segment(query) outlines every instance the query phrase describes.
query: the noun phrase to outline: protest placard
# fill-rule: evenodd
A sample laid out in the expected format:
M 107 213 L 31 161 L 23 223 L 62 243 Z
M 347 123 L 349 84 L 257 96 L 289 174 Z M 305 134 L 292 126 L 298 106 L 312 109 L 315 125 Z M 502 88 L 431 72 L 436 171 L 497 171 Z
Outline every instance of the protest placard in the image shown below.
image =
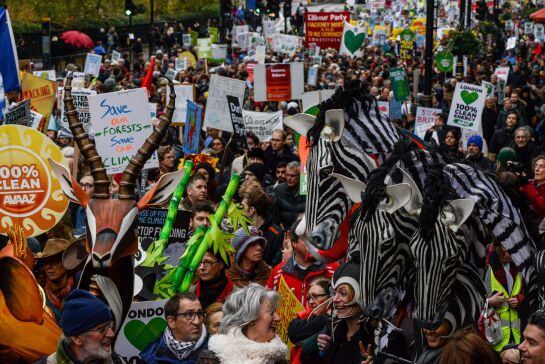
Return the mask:
M 30 110 L 31 118 L 31 127 L 34 129 L 38 130 L 42 130 L 44 126 L 45 122 L 45 118 L 40 114 L 32 110 Z
M 246 82 L 241 80 L 220 76 L 213 74 L 210 79 L 209 92 L 206 105 L 205 116 L 203 124 L 204 128 L 209 127 L 232 132 L 232 127 L 226 95 L 230 95 L 238 97 L 241 103 L 244 97 L 246 86 Z
M 183 52 L 178 54 L 178 58 L 186 58 L 187 60 L 188 67 L 196 67 L 196 59 L 192 52 L 186 51 Z
M 535 38 L 541 41 L 543 41 L 545 38 L 545 27 L 544 25 L 540 23 L 536 23 L 533 27 L 533 33 Z
M 191 84 L 184 84 L 182 85 L 175 85 L 174 88 L 176 96 L 175 105 L 175 109 L 172 121 L 172 125 L 182 125 L 186 120 L 187 104 L 186 100 L 194 101 L 194 86 Z M 170 88 L 167 88 L 167 101 L 170 96 Z
M 319 66 L 317 65 L 312 65 L 308 70 L 307 83 L 308 85 L 315 86 L 317 85 L 317 82 L 319 70 Z
M 448 51 L 441 51 L 436 53 L 435 64 L 439 71 L 444 72 L 451 72 L 453 71 L 454 59 L 453 54 Z
M 164 306 L 167 300 L 158 300 L 154 301 L 133 302 L 128 312 L 128 314 L 120 330 L 115 343 L 115 352 L 123 358 L 126 363 L 133 363 L 140 360 L 138 354 L 163 333 L 167 326 L 164 316 Z
M 277 129 L 282 129 L 283 117 L 282 111 L 274 112 L 258 112 L 243 110 L 242 112 L 245 128 L 247 132 L 253 132 L 259 139 L 261 141 L 268 142 L 272 137 L 272 132 Z
M 1 125 L 0 130 L 0 159 L 2 163 L 0 167 L 0 215 L 5 223 L 0 224 L 0 234 L 6 235 L 9 228 L 14 225 L 22 226 L 26 237 L 39 235 L 53 228 L 63 216 L 68 206 L 68 201 L 61 189 L 60 183 L 53 173 L 48 158 L 68 168 L 68 164 L 59 147 L 44 134 L 34 129 L 18 125 Z
M 526 21 L 524 24 L 524 34 L 528 35 L 533 33 L 533 29 L 534 25 L 533 22 L 529 21 Z
M 199 59 L 208 59 L 212 58 L 212 56 L 211 43 L 210 38 L 199 38 L 197 41 L 197 55 Z
M 505 25 L 505 30 L 514 30 L 515 26 L 514 21 L 509 19 L 510 20 L 506 20 Z
M 447 125 L 455 126 L 477 131 L 481 123 L 481 118 L 482 112 L 486 98 L 487 91 L 485 87 L 466 83 L 458 82 L 456 86 L 451 107 L 449 113 Z
M 184 47 L 190 47 L 191 45 L 191 38 L 190 34 L 183 34 L 182 37 L 182 42 Z
M 199 143 L 199 133 L 201 129 L 202 119 L 202 107 L 199 105 L 187 99 L 186 121 L 184 126 L 183 141 L 183 150 L 185 154 L 194 154 L 198 153 Z
M 301 42 L 302 38 L 294 35 L 274 34 L 272 38 L 272 45 L 268 48 L 272 48 L 274 52 L 281 53 L 286 53 L 291 56 L 297 51 L 297 49 L 301 47 Z
M 91 127 L 94 132 L 96 148 L 101 151 L 102 160 L 108 174 L 122 173 L 131 160 L 153 131 L 149 109 L 147 93 L 145 88 L 134 89 L 89 96 L 88 99 L 91 116 Z M 157 156 L 155 152 L 144 166 L 144 169 L 154 168 L 158 167 Z
M 227 100 L 229 107 L 233 132 L 232 138 L 242 142 L 243 145 L 247 146 L 246 133 L 242 116 L 242 110 L 239 98 L 235 96 L 227 95 Z
M 509 67 L 497 67 L 494 74 L 497 75 L 498 79 L 505 80 L 503 81 L 507 82 L 508 76 L 510 69 Z
M 378 26 L 373 29 L 373 34 L 371 40 L 371 44 L 376 46 L 377 45 L 382 45 L 386 42 L 387 34 L 387 30 L 382 26 Z
M 402 111 L 403 101 L 399 101 L 394 98 L 396 97 L 391 97 L 389 103 L 389 115 L 390 119 L 394 119 L 401 118 L 402 114 Z
M 517 37 L 515 36 L 513 37 L 509 37 L 507 40 L 506 46 L 506 50 L 514 49 L 516 46 L 517 41 Z
M 23 71 L 21 81 L 22 95 L 22 99 L 30 98 L 31 108 L 41 114 L 46 118 L 46 122 L 48 123 L 51 115 L 56 97 L 56 87 L 55 82 L 50 81 L 43 78 L 37 77 Z
M 407 99 L 410 95 L 410 91 L 407 77 L 405 69 L 400 67 L 395 68 L 390 68 L 390 79 L 392 83 L 392 87 L 394 95 L 395 101 L 403 101 Z
M 175 69 L 172 69 L 170 68 L 166 71 L 165 76 L 166 78 L 171 81 L 174 81 L 178 73 Z
M 7 125 L 12 124 L 16 125 L 20 125 L 30 127 L 32 126 L 32 119 L 30 111 L 30 99 L 26 99 L 12 106 L 8 106 L 7 111 L 4 116 L 4 124 Z
M 315 44 L 319 46 L 323 49 L 328 48 L 332 48 L 339 50 L 345 22 L 350 20 L 350 12 L 305 12 L 304 15 L 306 29 L 305 34 L 305 40 L 307 48 L 311 44 Z
M 33 75 L 39 77 L 44 78 L 51 81 L 56 81 L 56 71 L 54 70 L 42 70 L 40 71 L 33 71 Z
M 417 107 L 416 114 L 415 122 L 414 133 L 421 138 L 424 138 L 426 131 L 430 128 L 435 125 L 435 121 L 438 115 L 442 113 L 441 109 L 428 108 L 422 107 Z
M 184 58 L 176 58 L 175 65 L 175 69 L 178 71 L 186 70 L 188 67 L 188 62 L 186 57 L 182 57 Z
M 111 60 L 114 64 L 114 62 L 116 63 L 120 58 L 121 60 L 121 53 L 117 51 L 113 50 L 115 51 L 112 51 Z
M 352 57 L 360 57 L 363 55 L 363 51 L 361 48 L 364 43 L 366 36 L 366 29 L 356 26 L 352 25 L 345 20 L 344 26 L 340 48 L 340 55 L 348 55 Z
M 91 119 L 89 109 L 88 97 L 97 94 L 97 92 L 93 90 L 81 88 L 73 88 L 71 93 L 72 93 L 73 102 L 77 112 L 78 117 L 87 133 L 91 132 L 90 127 L 89 129 Z M 64 101 L 62 101 L 61 108 L 61 126 L 69 130 L 69 123 L 66 113 L 65 115 Z M 62 100 L 64 100 L 64 89 L 62 89 Z
M 227 45 L 225 44 L 212 44 L 211 47 L 211 60 L 215 61 L 216 62 L 221 63 L 225 61 L 227 54 Z
M 101 62 L 102 62 L 102 56 L 98 55 L 99 54 L 88 53 L 87 55 L 85 64 L 84 69 L 84 73 L 92 75 L 93 77 L 97 77 L 99 75 Z
M 320 90 L 318 91 L 305 92 L 302 96 L 302 104 L 303 112 L 313 115 L 317 115 L 318 110 L 317 107 L 320 103 L 330 98 L 334 94 L 334 90 Z
M 265 64 L 266 51 L 266 47 L 265 45 L 261 45 L 256 47 L 255 60 L 256 60 L 258 64 Z
M 280 294 L 281 298 L 276 312 L 280 318 L 276 328 L 276 333 L 280 338 L 288 347 L 288 353 L 289 353 L 293 344 L 289 339 L 288 334 L 288 326 L 293 319 L 297 317 L 297 313 L 303 311 L 304 307 L 293 293 L 290 288 L 286 283 L 283 277 L 280 277 L 278 288 L 278 293 Z
M 389 102 L 387 101 L 377 101 L 379 111 L 387 116 L 389 116 L 390 112 Z
M 208 27 L 208 33 L 212 44 L 213 43 L 218 43 L 219 37 L 219 29 L 215 27 Z
M 263 23 L 263 33 L 265 37 L 267 37 L 271 36 L 277 32 L 275 20 L 264 20 Z
M 495 92 L 495 86 L 491 83 L 483 80 L 482 82 L 481 80 L 482 86 L 486 87 L 487 91 L 487 95 L 486 96 L 487 98 L 493 96 Z
M 254 95 L 255 101 L 288 101 L 294 99 L 301 99 L 304 92 L 304 64 L 301 62 L 294 62 L 292 63 L 278 64 L 256 65 L 254 79 L 255 88 Z
M 413 58 L 414 47 L 415 43 L 416 35 L 412 30 L 408 29 L 404 29 L 400 34 L 399 57 L 404 61 Z
M 502 79 L 498 79 L 498 104 L 502 105 L 505 97 L 505 91 L 506 81 Z

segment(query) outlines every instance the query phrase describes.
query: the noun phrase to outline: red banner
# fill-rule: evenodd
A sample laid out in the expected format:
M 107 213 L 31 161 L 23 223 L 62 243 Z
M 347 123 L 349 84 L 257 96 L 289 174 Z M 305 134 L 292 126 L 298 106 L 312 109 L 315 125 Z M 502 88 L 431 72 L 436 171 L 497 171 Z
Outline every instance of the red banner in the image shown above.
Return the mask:
M 344 20 L 349 21 L 350 12 L 305 12 L 306 36 L 306 46 L 308 47 L 312 44 L 318 45 L 321 49 L 332 48 L 339 50 L 344 26 Z
M 276 64 L 272 65 L 266 65 L 266 83 L 267 101 L 286 101 L 291 100 L 291 83 L 290 64 Z

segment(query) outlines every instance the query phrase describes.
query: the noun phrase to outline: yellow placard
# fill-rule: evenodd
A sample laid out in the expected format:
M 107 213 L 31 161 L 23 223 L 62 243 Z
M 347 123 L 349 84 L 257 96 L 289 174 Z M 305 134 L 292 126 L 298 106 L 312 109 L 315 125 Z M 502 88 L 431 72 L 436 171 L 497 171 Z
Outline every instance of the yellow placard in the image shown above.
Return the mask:
M 304 308 L 297 298 L 286 283 L 281 275 L 278 287 L 278 293 L 282 296 L 276 313 L 281 317 L 276 331 L 281 340 L 288 346 L 288 357 L 293 345 L 288 336 L 288 327 L 290 322 L 297 317 L 297 313 L 304 310 Z
M 63 216 L 68 206 L 68 200 L 61 189 L 59 181 L 52 172 L 48 157 L 68 168 L 67 162 L 58 146 L 53 143 L 48 137 L 38 131 L 28 127 L 16 125 L 2 125 L 0 129 L 0 234 L 6 234 L 10 226 L 17 224 L 22 226 L 26 237 L 39 235 L 47 231 L 56 225 Z
M 195 57 L 192 53 L 188 51 L 184 51 L 184 52 L 178 54 L 178 58 L 186 58 L 187 60 L 188 66 L 191 67 L 195 68 L 197 62 Z
M 30 98 L 31 102 L 31 108 L 45 117 L 47 121 L 44 125 L 48 126 L 56 96 L 56 83 L 40 77 L 35 76 L 29 73 L 21 72 L 21 79 L 22 99 Z

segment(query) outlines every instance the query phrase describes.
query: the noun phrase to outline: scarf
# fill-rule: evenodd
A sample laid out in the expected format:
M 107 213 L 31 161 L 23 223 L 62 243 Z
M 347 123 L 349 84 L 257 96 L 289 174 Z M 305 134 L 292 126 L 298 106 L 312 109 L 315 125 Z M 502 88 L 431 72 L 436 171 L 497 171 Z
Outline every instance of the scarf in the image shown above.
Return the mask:
M 227 285 L 228 280 L 223 269 L 217 278 L 215 278 L 209 281 L 205 281 L 199 280 L 198 292 L 196 292 L 203 309 L 205 309 L 210 305 L 215 302 L 224 290 Z
M 47 298 L 51 303 L 54 307 L 62 311 L 63 307 L 64 298 L 70 293 L 73 287 L 74 283 L 74 278 L 70 276 L 66 280 L 66 285 L 62 286 L 52 281 L 46 280 L 45 285 L 45 291 Z
M 173 336 L 170 328 L 168 326 L 164 332 L 163 338 L 167 346 L 170 350 L 177 358 L 178 360 L 182 360 L 186 358 L 194 351 L 200 347 L 206 338 L 207 333 L 204 324 L 202 324 L 201 335 L 198 341 L 191 342 L 177 341 Z

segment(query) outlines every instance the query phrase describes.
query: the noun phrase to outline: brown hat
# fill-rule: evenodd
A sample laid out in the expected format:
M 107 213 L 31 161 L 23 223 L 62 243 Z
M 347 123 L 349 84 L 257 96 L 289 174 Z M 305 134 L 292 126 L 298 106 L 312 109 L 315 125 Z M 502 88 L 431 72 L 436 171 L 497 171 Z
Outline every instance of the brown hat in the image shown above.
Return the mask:
M 73 270 L 79 266 L 88 256 L 88 253 L 86 249 L 86 241 L 85 237 L 80 237 L 72 242 L 70 246 L 64 251 L 62 258 L 62 263 L 65 269 L 69 270 Z
M 46 258 L 62 253 L 70 246 L 71 242 L 65 239 L 53 238 L 52 239 L 48 239 L 45 245 L 43 252 L 37 253 L 36 255 L 36 259 L 42 259 Z

